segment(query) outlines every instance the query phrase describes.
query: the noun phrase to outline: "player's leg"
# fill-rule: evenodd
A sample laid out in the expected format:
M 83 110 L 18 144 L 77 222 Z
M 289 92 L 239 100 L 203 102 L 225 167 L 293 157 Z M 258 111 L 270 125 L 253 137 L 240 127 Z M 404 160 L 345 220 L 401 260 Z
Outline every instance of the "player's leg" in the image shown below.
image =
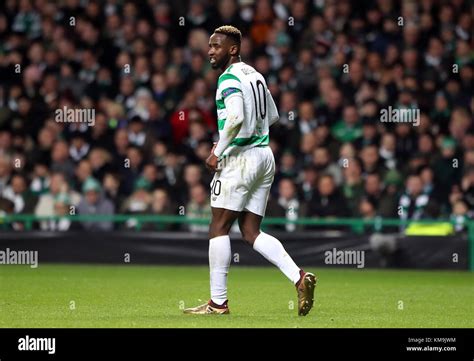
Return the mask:
M 222 208 L 216 208 L 212 207 L 212 218 L 209 233 L 209 255 L 210 277 L 211 299 L 214 306 L 222 306 L 227 300 L 227 277 L 231 259 L 231 247 L 229 235 L 230 228 L 239 215 L 239 212 Z
M 228 314 L 229 310 L 227 304 L 227 277 L 231 259 L 231 248 L 229 234 L 230 229 L 235 220 L 238 218 L 239 212 L 222 208 L 211 207 L 212 217 L 209 232 L 209 257 L 210 279 L 210 289 L 211 297 L 208 303 L 192 308 L 185 309 L 183 313 L 192 314 Z
M 295 263 L 288 254 L 279 240 L 272 236 L 261 231 L 260 227 L 266 208 L 267 202 L 274 176 L 274 162 L 273 155 L 268 148 L 254 149 L 258 155 L 258 166 L 261 171 L 260 176 L 250 191 L 243 211 L 239 217 L 239 226 L 243 237 L 246 242 L 253 246 L 254 249 L 275 265 L 295 284 L 300 280 L 301 276 L 300 268 Z
M 269 261 L 279 268 L 293 284 L 297 284 L 301 277 L 302 271 L 295 263 L 286 251 L 280 241 L 276 238 L 260 230 L 261 222 L 263 218 L 262 216 L 248 211 L 243 211 L 239 217 L 239 227 L 243 237 L 246 242 L 253 246 L 253 249 L 260 253 Z
M 247 201 L 243 211 L 239 218 L 239 226 L 243 237 L 246 242 L 253 246 L 254 249 L 275 265 L 295 284 L 300 280 L 300 269 L 291 258 L 285 250 L 282 244 L 276 238 L 261 231 L 260 227 L 266 208 L 268 198 L 273 181 L 275 169 L 274 158 L 270 148 L 256 148 L 253 150 L 255 163 L 260 172 L 248 195 Z
M 217 314 L 225 314 L 230 312 L 227 306 L 227 276 L 231 260 L 231 248 L 229 234 L 230 228 L 237 218 L 245 203 L 247 194 L 247 189 L 238 169 L 231 167 L 224 167 L 222 171 L 215 174 L 214 178 L 211 184 L 211 207 L 212 217 L 209 232 L 209 255 L 210 277 L 211 298 L 208 303 L 197 307 L 185 310 L 185 313 L 196 314 L 210 313 Z
M 248 211 L 243 211 L 239 217 L 239 226 L 243 237 L 246 242 L 253 246 L 254 249 L 261 254 L 269 261 L 279 268 L 295 285 L 297 289 L 298 299 L 298 314 L 303 316 L 309 313 L 314 303 L 314 293 L 317 280 L 313 273 L 305 272 L 298 267 L 286 251 L 280 241 L 276 238 L 260 230 L 261 221 L 263 217 Z
M 312 307 L 314 296 L 314 290 L 316 283 L 316 277 L 310 273 L 306 273 L 298 267 L 286 251 L 280 241 L 274 237 L 266 233 L 261 231 L 260 227 L 266 208 L 267 202 L 274 176 L 275 167 L 273 155 L 269 148 L 264 148 L 259 150 L 261 160 L 259 166 L 262 172 L 257 182 L 255 182 L 248 196 L 244 210 L 239 217 L 239 227 L 246 242 L 252 245 L 254 249 L 275 265 L 296 285 L 298 294 L 298 311 L 299 315 L 306 315 Z

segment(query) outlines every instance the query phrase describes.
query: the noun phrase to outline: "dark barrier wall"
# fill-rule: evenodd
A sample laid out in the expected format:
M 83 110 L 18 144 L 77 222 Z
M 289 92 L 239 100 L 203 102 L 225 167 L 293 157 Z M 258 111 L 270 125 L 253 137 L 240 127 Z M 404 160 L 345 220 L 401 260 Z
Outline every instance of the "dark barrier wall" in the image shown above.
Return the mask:
M 38 251 L 39 264 L 46 262 L 79 263 L 184 264 L 208 265 L 208 240 L 206 234 L 178 232 L 145 232 L 115 231 L 102 233 L 68 232 L 64 233 L 40 232 L 0 232 L 0 251 L 11 250 L 23 250 Z M 468 242 L 466 237 L 462 235 L 449 237 L 408 237 L 396 235 L 355 235 L 337 231 L 293 233 L 272 233 L 281 240 L 288 252 L 299 265 L 310 266 L 347 267 L 390 267 L 436 269 L 468 269 Z M 240 235 L 231 235 L 233 262 L 242 265 L 267 265 L 267 261 L 241 240 Z

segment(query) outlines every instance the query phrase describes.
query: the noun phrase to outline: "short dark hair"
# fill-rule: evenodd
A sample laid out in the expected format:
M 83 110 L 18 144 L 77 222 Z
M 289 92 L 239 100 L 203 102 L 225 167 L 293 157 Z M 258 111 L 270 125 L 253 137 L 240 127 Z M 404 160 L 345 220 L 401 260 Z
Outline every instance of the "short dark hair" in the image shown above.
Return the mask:
M 234 42 L 240 46 L 242 37 L 240 30 L 235 27 L 231 25 L 225 25 L 220 27 L 219 27 L 214 30 L 214 33 L 224 34 L 225 35 L 232 39 Z

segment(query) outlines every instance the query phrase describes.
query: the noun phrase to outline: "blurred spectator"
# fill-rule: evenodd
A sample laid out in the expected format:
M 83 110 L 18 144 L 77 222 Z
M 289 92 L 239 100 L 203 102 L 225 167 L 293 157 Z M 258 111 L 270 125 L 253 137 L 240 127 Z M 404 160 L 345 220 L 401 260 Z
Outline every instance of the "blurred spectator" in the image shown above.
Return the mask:
M 424 133 L 419 136 L 418 141 L 418 151 L 420 155 L 424 158 L 426 163 L 432 163 L 434 158 L 438 156 L 433 137 L 430 133 Z
M 352 142 L 361 137 L 362 135 L 362 128 L 359 122 L 359 117 L 356 106 L 352 105 L 344 107 L 343 114 L 343 119 L 334 124 L 331 130 L 332 135 L 338 140 L 342 142 Z
M 88 159 L 83 159 L 85 160 L 80 161 L 76 167 L 75 170 L 75 177 L 74 182 L 75 186 L 75 190 L 80 192 L 84 183 L 85 183 L 87 179 L 91 177 L 93 173 L 93 171 L 91 163 Z
M 436 190 L 437 198 L 443 202 L 447 201 L 449 193 L 453 185 L 459 183 L 461 179 L 461 160 L 456 157 L 456 143 L 454 139 L 447 137 L 443 139 L 441 146 L 441 157 L 435 162 L 433 166 L 437 189 Z
M 313 152 L 313 164 L 316 169 L 321 173 L 326 173 L 331 175 L 336 183 L 336 185 L 340 185 L 342 182 L 342 172 L 340 167 L 335 163 L 331 161 L 330 155 L 328 149 L 323 147 L 318 147 Z
M 189 126 L 189 132 L 188 136 L 184 140 L 184 144 L 186 148 L 187 157 L 192 160 L 196 158 L 195 152 L 200 142 L 207 141 L 210 145 L 211 139 L 206 128 L 205 124 L 202 122 L 197 120 L 190 123 Z
M 426 167 L 420 170 L 420 177 L 423 183 L 423 193 L 428 194 L 426 195 L 435 196 L 433 195 L 434 187 L 434 175 L 433 171 L 430 167 Z
M 176 207 L 172 203 L 169 197 L 167 192 L 162 188 L 157 188 L 151 195 L 151 205 L 149 211 L 150 214 L 155 215 L 176 215 Z M 149 230 L 170 231 L 176 228 L 173 224 L 164 222 L 153 222 L 144 224 L 143 228 Z
M 163 215 L 171 215 L 175 214 L 175 208 L 170 199 L 166 191 L 161 188 L 159 188 L 152 192 L 151 206 L 150 211 L 152 214 Z
M 106 172 L 110 169 L 110 164 L 112 160 L 110 154 L 103 148 L 93 148 L 89 153 L 88 157 L 89 163 L 91 167 L 92 172 L 92 176 L 97 180 L 102 181 Z
M 200 183 L 198 183 L 191 186 L 190 191 L 190 199 L 186 206 L 186 214 L 189 219 L 206 219 L 210 218 L 211 214 L 209 196 L 204 185 Z M 209 226 L 206 224 L 196 224 L 192 223 L 188 225 L 188 230 L 192 232 L 208 232 Z
M 302 136 L 313 131 L 317 127 L 318 123 L 314 113 L 314 108 L 310 101 L 305 101 L 300 104 L 298 108 L 298 113 L 297 122 L 298 126 L 295 130 L 295 132 L 292 136 L 294 137 L 293 141 L 297 143 L 294 144 L 299 144 Z
M 102 147 L 102 148 L 110 151 L 114 148 L 113 139 L 113 133 L 110 128 L 105 114 L 101 113 L 96 113 L 95 122 L 94 127 L 92 127 L 90 137 L 90 143 L 92 148 L 98 147 Z
M 298 219 L 306 216 L 306 205 L 298 199 L 297 189 L 295 184 L 291 178 L 282 178 L 278 184 L 278 198 L 270 200 L 267 207 L 266 215 L 272 217 L 278 217 L 285 218 L 290 221 L 294 221 Z M 288 232 L 292 232 L 299 228 L 296 224 L 288 223 L 283 228 Z M 274 228 L 280 228 L 279 226 Z
M 429 212 L 433 203 L 429 195 L 423 192 L 423 183 L 421 178 L 417 175 L 412 175 L 407 178 L 405 193 L 400 197 L 399 204 L 399 215 L 402 220 L 419 220 L 425 218 L 429 218 Z
M 149 192 L 151 188 L 151 183 L 145 178 L 142 177 L 137 180 L 135 184 L 133 193 L 127 198 L 120 209 L 120 213 L 129 214 L 145 214 L 148 210 L 149 206 L 151 202 L 151 196 Z
M 69 151 L 70 158 L 76 163 L 80 161 L 85 158 L 88 154 L 90 149 L 90 145 L 86 142 L 85 137 L 85 135 L 80 132 L 77 132 L 72 135 L 71 144 Z
M 47 193 L 49 187 L 50 179 L 49 167 L 45 164 L 38 163 L 34 165 L 33 178 L 30 184 L 30 188 L 31 192 L 37 196 L 43 195 L 43 194 Z
M 461 186 L 461 190 L 464 196 L 466 203 L 470 209 L 471 213 L 474 213 L 474 167 L 470 167 L 472 168 L 467 169 L 465 174 L 462 179 Z
M 369 145 L 374 145 L 378 146 L 379 142 L 379 136 L 376 125 L 375 120 L 368 119 L 363 121 L 362 128 L 362 134 L 360 138 L 356 139 L 354 143 L 359 150 Z
M 280 159 L 280 165 L 275 175 L 275 182 L 277 182 L 283 178 L 290 178 L 294 179 L 297 177 L 296 166 L 296 159 L 293 153 L 289 149 L 284 151 Z
M 49 185 L 49 190 L 45 193 L 40 196 L 35 209 L 35 216 L 49 216 L 54 215 L 54 204 L 56 197 L 60 194 L 67 194 L 69 200 L 71 205 L 77 205 L 80 201 L 80 195 L 74 191 L 70 189 L 67 181 L 64 174 L 60 172 L 55 172 L 51 174 Z
M 14 212 L 14 202 L 8 199 L 1 196 L 0 197 L 0 215 L 2 216 L 15 213 Z M 1 225 L 4 226 L 5 226 L 5 224 Z
M 0 195 L 6 188 L 10 181 L 12 169 L 11 164 L 11 160 L 9 156 L 0 154 Z
M 358 206 L 358 213 L 363 219 L 370 220 L 374 218 L 377 214 L 377 206 L 375 202 L 375 201 L 370 198 L 362 198 L 359 203 Z
M 343 169 L 344 183 L 343 181 L 342 191 L 345 198 L 347 202 L 347 205 L 351 213 L 356 215 L 360 200 L 364 192 L 364 183 L 362 177 L 362 170 L 361 165 L 359 160 L 355 158 L 346 158 L 347 160 L 346 166 Z
M 465 229 L 466 222 L 469 217 L 468 218 L 468 213 L 469 209 L 466 203 L 462 200 L 459 200 L 455 202 L 453 206 L 453 210 L 450 217 L 451 221 L 454 222 L 455 228 L 457 232 L 461 231 Z
M 110 200 L 114 205 L 115 210 L 120 208 L 124 200 L 124 195 L 120 193 L 120 178 L 118 174 L 113 172 L 109 172 L 104 175 L 102 185 L 106 198 Z
M 191 190 L 194 186 L 199 184 L 199 183 L 203 182 L 203 170 L 201 166 L 197 164 L 189 164 L 184 167 L 183 177 L 183 181 L 179 187 L 182 191 L 180 198 L 181 204 L 187 204 L 191 196 Z M 209 182 L 210 184 L 210 179 Z
M 35 207 L 37 200 L 37 196 L 28 188 L 28 184 L 26 179 L 24 175 L 20 174 L 14 174 L 11 179 L 11 185 L 6 187 L 1 194 L 4 198 L 8 199 L 14 203 L 14 213 L 20 213 L 31 214 Z
M 114 207 L 111 201 L 105 198 L 102 193 L 102 189 L 99 182 L 93 178 L 89 178 L 83 183 L 82 189 L 83 197 L 77 207 L 77 213 L 80 215 L 94 216 L 95 215 L 101 215 L 105 216 L 114 214 Z M 101 221 L 85 221 L 81 222 L 84 229 L 88 231 L 92 231 L 96 230 L 105 231 L 112 230 L 114 225 L 112 221 L 103 220 Z
M 133 145 L 137 147 L 143 147 L 149 149 L 153 143 L 152 135 L 146 133 L 145 125 L 139 116 L 134 116 L 130 121 L 127 131 L 128 135 L 129 144 Z
M 126 157 L 122 165 L 117 165 L 121 171 L 122 179 L 122 191 L 128 196 L 133 190 L 134 185 L 141 173 L 143 164 L 143 153 L 140 147 L 133 146 L 128 146 L 126 153 Z
M 397 165 L 396 152 L 396 137 L 391 133 L 385 133 L 382 137 L 380 147 L 379 154 L 382 161 L 386 169 L 395 169 Z
M 378 203 L 377 214 L 383 217 L 390 218 L 394 218 L 399 216 L 398 208 L 399 195 L 399 191 L 403 184 L 403 180 L 398 172 L 394 170 L 389 170 L 384 179 L 384 189 Z
M 331 175 L 325 174 L 320 177 L 318 183 L 317 192 L 313 198 L 309 203 L 308 212 L 310 216 L 319 217 L 344 217 L 348 216 L 349 212 L 346 205 L 347 203 L 341 193 L 337 188 L 334 180 Z
M 316 147 L 323 147 L 327 149 L 332 159 L 336 159 L 339 154 L 339 150 L 340 144 L 337 140 L 335 140 L 329 131 L 329 128 L 326 126 L 319 126 L 314 130 L 314 134 L 316 138 Z
M 383 177 L 387 170 L 384 164 L 381 162 L 377 147 L 376 145 L 367 145 L 360 151 L 360 155 L 362 162 L 363 170 L 363 174 L 365 175 L 373 173 L 377 173 L 378 175 Z
M 303 201 L 307 202 L 312 198 L 316 188 L 318 173 L 315 168 L 311 166 L 306 166 L 308 167 L 303 168 L 301 179 L 302 179 L 299 188 L 299 193 L 301 196 Z
M 68 144 L 66 141 L 57 141 L 53 146 L 51 154 L 51 161 L 52 159 L 51 168 L 52 172 L 60 172 L 66 175 L 68 180 L 72 180 L 74 172 L 74 166 L 73 162 L 69 159 L 69 155 Z
M 402 162 L 408 159 L 412 156 L 415 151 L 416 147 L 416 139 L 412 131 L 413 125 L 404 123 L 400 123 L 395 126 L 395 131 L 397 142 L 396 149 L 397 159 Z
M 60 218 L 54 220 L 52 219 L 41 223 L 41 229 L 45 230 L 54 231 L 66 231 L 74 229 L 80 229 L 80 226 L 78 222 L 73 222 L 69 216 L 74 215 L 71 212 L 71 201 L 69 195 L 66 193 L 59 193 L 54 200 L 54 215 L 60 217 Z

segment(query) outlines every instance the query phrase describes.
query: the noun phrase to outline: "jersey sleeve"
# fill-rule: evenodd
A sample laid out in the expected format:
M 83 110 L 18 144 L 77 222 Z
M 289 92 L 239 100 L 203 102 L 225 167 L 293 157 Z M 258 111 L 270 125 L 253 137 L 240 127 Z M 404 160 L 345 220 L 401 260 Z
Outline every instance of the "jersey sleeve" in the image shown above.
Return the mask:
M 227 97 L 225 101 L 225 105 L 227 110 L 227 118 L 224 122 L 222 127 L 219 131 L 219 140 L 215 149 L 214 154 L 219 158 L 225 150 L 231 143 L 236 137 L 239 132 L 241 126 L 244 119 L 244 104 L 242 94 L 241 92 L 238 92 L 233 95 Z
M 218 92 L 221 96 L 223 101 L 232 94 L 239 93 L 237 92 L 242 92 L 242 87 L 241 80 L 235 75 L 231 73 L 224 73 L 219 77 L 218 84 Z
M 279 113 L 273 98 L 268 88 L 266 89 L 267 105 L 268 103 L 269 116 L 268 121 L 269 119 L 269 126 L 273 125 L 275 123 L 279 120 Z

